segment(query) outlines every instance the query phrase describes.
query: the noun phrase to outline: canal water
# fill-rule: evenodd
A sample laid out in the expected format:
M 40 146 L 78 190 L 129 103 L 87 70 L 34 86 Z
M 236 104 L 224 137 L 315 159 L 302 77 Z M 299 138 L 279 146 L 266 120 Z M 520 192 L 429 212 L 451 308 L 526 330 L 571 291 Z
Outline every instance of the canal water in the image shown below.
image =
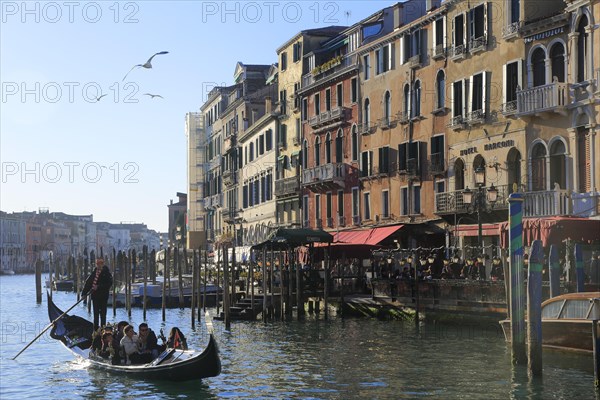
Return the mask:
M 213 321 L 222 356 L 223 374 L 200 382 L 174 383 L 138 380 L 88 369 L 85 361 L 75 360 L 65 348 L 45 334 L 15 361 L 10 359 L 48 324 L 46 299 L 40 306 L 35 303 L 34 276 L 0 276 L 0 396 L 1 400 L 26 398 L 75 399 L 83 398 L 204 399 L 218 398 L 251 399 L 411 399 L 428 398 L 451 399 L 598 399 L 593 383 L 592 356 L 545 350 L 543 379 L 531 382 L 525 369 L 511 369 L 510 354 L 498 325 L 492 321 L 454 325 L 426 322 L 417 331 L 411 322 L 332 318 L 328 321 L 310 316 L 305 321 L 264 324 L 260 322 L 233 322 L 231 332 L 226 332 L 221 322 Z M 148 322 L 155 331 L 177 325 L 187 334 L 189 346 L 196 348 L 204 346 L 208 339 L 204 324 L 191 330 L 189 310 L 168 310 L 166 324 L 161 323 L 161 310 L 148 310 Z M 55 303 L 65 310 L 76 302 L 76 294 L 59 292 L 54 295 Z M 109 322 L 129 319 L 123 309 L 118 309 L 116 318 L 109 312 Z M 136 325 L 142 322 L 142 310 L 133 309 L 131 320 Z M 81 304 L 72 311 L 76 314 L 88 318 L 87 308 Z

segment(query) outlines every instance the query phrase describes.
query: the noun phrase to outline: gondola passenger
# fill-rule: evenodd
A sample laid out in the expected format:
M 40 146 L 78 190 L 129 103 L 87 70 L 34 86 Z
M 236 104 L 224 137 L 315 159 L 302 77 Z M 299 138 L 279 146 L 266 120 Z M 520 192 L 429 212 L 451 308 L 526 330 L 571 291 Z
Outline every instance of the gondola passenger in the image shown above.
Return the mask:
M 138 364 L 145 363 L 139 352 L 138 344 L 139 338 L 134 331 L 133 326 L 128 325 L 124 328 L 125 336 L 121 341 L 120 344 L 123 350 L 125 356 L 126 364 Z
M 188 350 L 186 339 L 185 337 L 178 327 L 174 327 L 169 331 L 169 336 L 167 342 L 167 348 L 172 348 L 184 350 Z

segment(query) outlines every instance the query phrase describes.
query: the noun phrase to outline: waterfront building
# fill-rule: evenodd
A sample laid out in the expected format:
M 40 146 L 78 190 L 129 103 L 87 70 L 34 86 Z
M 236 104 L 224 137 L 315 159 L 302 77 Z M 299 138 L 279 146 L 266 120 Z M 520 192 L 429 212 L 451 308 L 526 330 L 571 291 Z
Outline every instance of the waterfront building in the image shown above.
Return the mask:
M 276 141 L 276 145 L 278 153 L 275 177 L 276 221 L 277 226 L 284 227 L 301 227 L 300 186 L 300 146 L 302 135 L 301 111 L 302 99 L 300 93 L 303 76 L 310 74 L 308 60 L 305 56 L 314 50 L 320 48 L 320 43 L 337 35 L 347 27 L 331 26 L 322 28 L 303 30 L 288 40 L 277 49 L 279 64 L 278 79 L 279 93 L 278 100 L 280 127 Z
M 24 272 L 26 264 L 25 262 L 26 226 L 26 221 L 17 215 L 0 212 L 0 260 L 1 264 L 0 269 L 2 273 Z
M 188 112 L 185 117 L 185 128 L 187 144 L 187 184 L 188 190 L 186 215 L 187 213 L 186 230 L 186 247 L 191 249 L 206 248 L 206 227 L 204 219 L 204 200 L 202 196 L 202 183 L 207 170 L 208 165 L 203 145 L 207 140 L 204 122 L 204 114 L 200 112 Z
M 180 245 L 186 242 L 187 210 L 188 201 L 186 193 L 177 192 L 178 202 L 171 200 L 168 206 L 168 230 L 169 234 L 168 239 L 172 245 L 178 244 Z

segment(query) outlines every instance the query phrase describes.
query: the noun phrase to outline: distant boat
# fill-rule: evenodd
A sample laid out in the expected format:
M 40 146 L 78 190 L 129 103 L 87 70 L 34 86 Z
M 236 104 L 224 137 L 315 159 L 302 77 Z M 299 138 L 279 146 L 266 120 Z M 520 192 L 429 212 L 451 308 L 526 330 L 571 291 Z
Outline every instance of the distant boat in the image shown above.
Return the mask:
M 74 280 L 66 279 L 53 279 L 52 282 L 52 289 L 55 291 L 66 291 L 70 292 L 74 291 L 75 283 L 74 285 Z M 46 283 L 45 287 L 48 288 L 50 287 L 50 281 L 46 279 Z
M 0 269 L 0 275 L 13 275 L 16 273 L 13 270 L 9 269 Z
M 221 363 L 217 344 L 212 331 L 212 324 L 208 324 L 210 336 L 206 348 L 202 351 L 192 350 L 166 349 L 158 358 L 147 364 L 135 365 L 113 365 L 107 360 L 102 360 L 96 357 L 90 358 L 90 349 L 92 342 L 93 323 L 78 316 L 67 315 L 55 322 L 50 334 L 52 338 L 60 341 L 71 353 L 88 361 L 91 368 L 117 373 L 121 376 L 154 380 L 184 381 L 189 380 L 194 380 L 218 376 L 221 372 Z M 48 294 L 48 313 L 51 322 L 55 321 L 63 312 L 56 306 Z
M 542 346 L 574 351 L 592 351 L 592 323 L 594 319 L 600 319 L 600 292 L 582 292 L 565 294 L 547 300 L 542 303 Z M 506 340 L 510 343 L 512 333 L 510 319 L 500 321 Z

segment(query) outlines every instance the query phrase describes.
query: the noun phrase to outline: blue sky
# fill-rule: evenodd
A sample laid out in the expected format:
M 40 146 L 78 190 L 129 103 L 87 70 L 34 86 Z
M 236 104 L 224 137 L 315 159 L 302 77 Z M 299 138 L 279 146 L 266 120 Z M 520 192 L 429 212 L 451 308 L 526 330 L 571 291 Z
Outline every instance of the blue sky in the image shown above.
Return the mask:
M 0 108 L 0 159 L 2 166 L 0 205 L 2 211 L 32 211 L 42 207 L 73 214 L 93 214 L 96 221 L 147 223 L 150 228 L 163 231 L 167 228 L 167 205 L 177 192 L 186 192 L 186 140 L 184 132 L 184 113 L 198 110 L 210 88 L 217 84 L 231 84 L 235 63 L 268 64 L 276 62 L 276 49 L 300 30 L 315 27 L 352 24 L 393 3 L 376 1 L 307 2 L 203 2 L 199 1 L 71 2 L 1 1 L 2 19 L 0 27 L 0 78 L 2 85 Z M 145 62 L 153 54 L 164 49 L 170 54 L 154 57 L 152 69 L 135 69 L 123 83 L 122 78 L 133 65 Z M 151 99 L 143 93 L 161 94 L 164 98 Z M 97 102 L 93 100 L 101 93 L 107 95 Z

